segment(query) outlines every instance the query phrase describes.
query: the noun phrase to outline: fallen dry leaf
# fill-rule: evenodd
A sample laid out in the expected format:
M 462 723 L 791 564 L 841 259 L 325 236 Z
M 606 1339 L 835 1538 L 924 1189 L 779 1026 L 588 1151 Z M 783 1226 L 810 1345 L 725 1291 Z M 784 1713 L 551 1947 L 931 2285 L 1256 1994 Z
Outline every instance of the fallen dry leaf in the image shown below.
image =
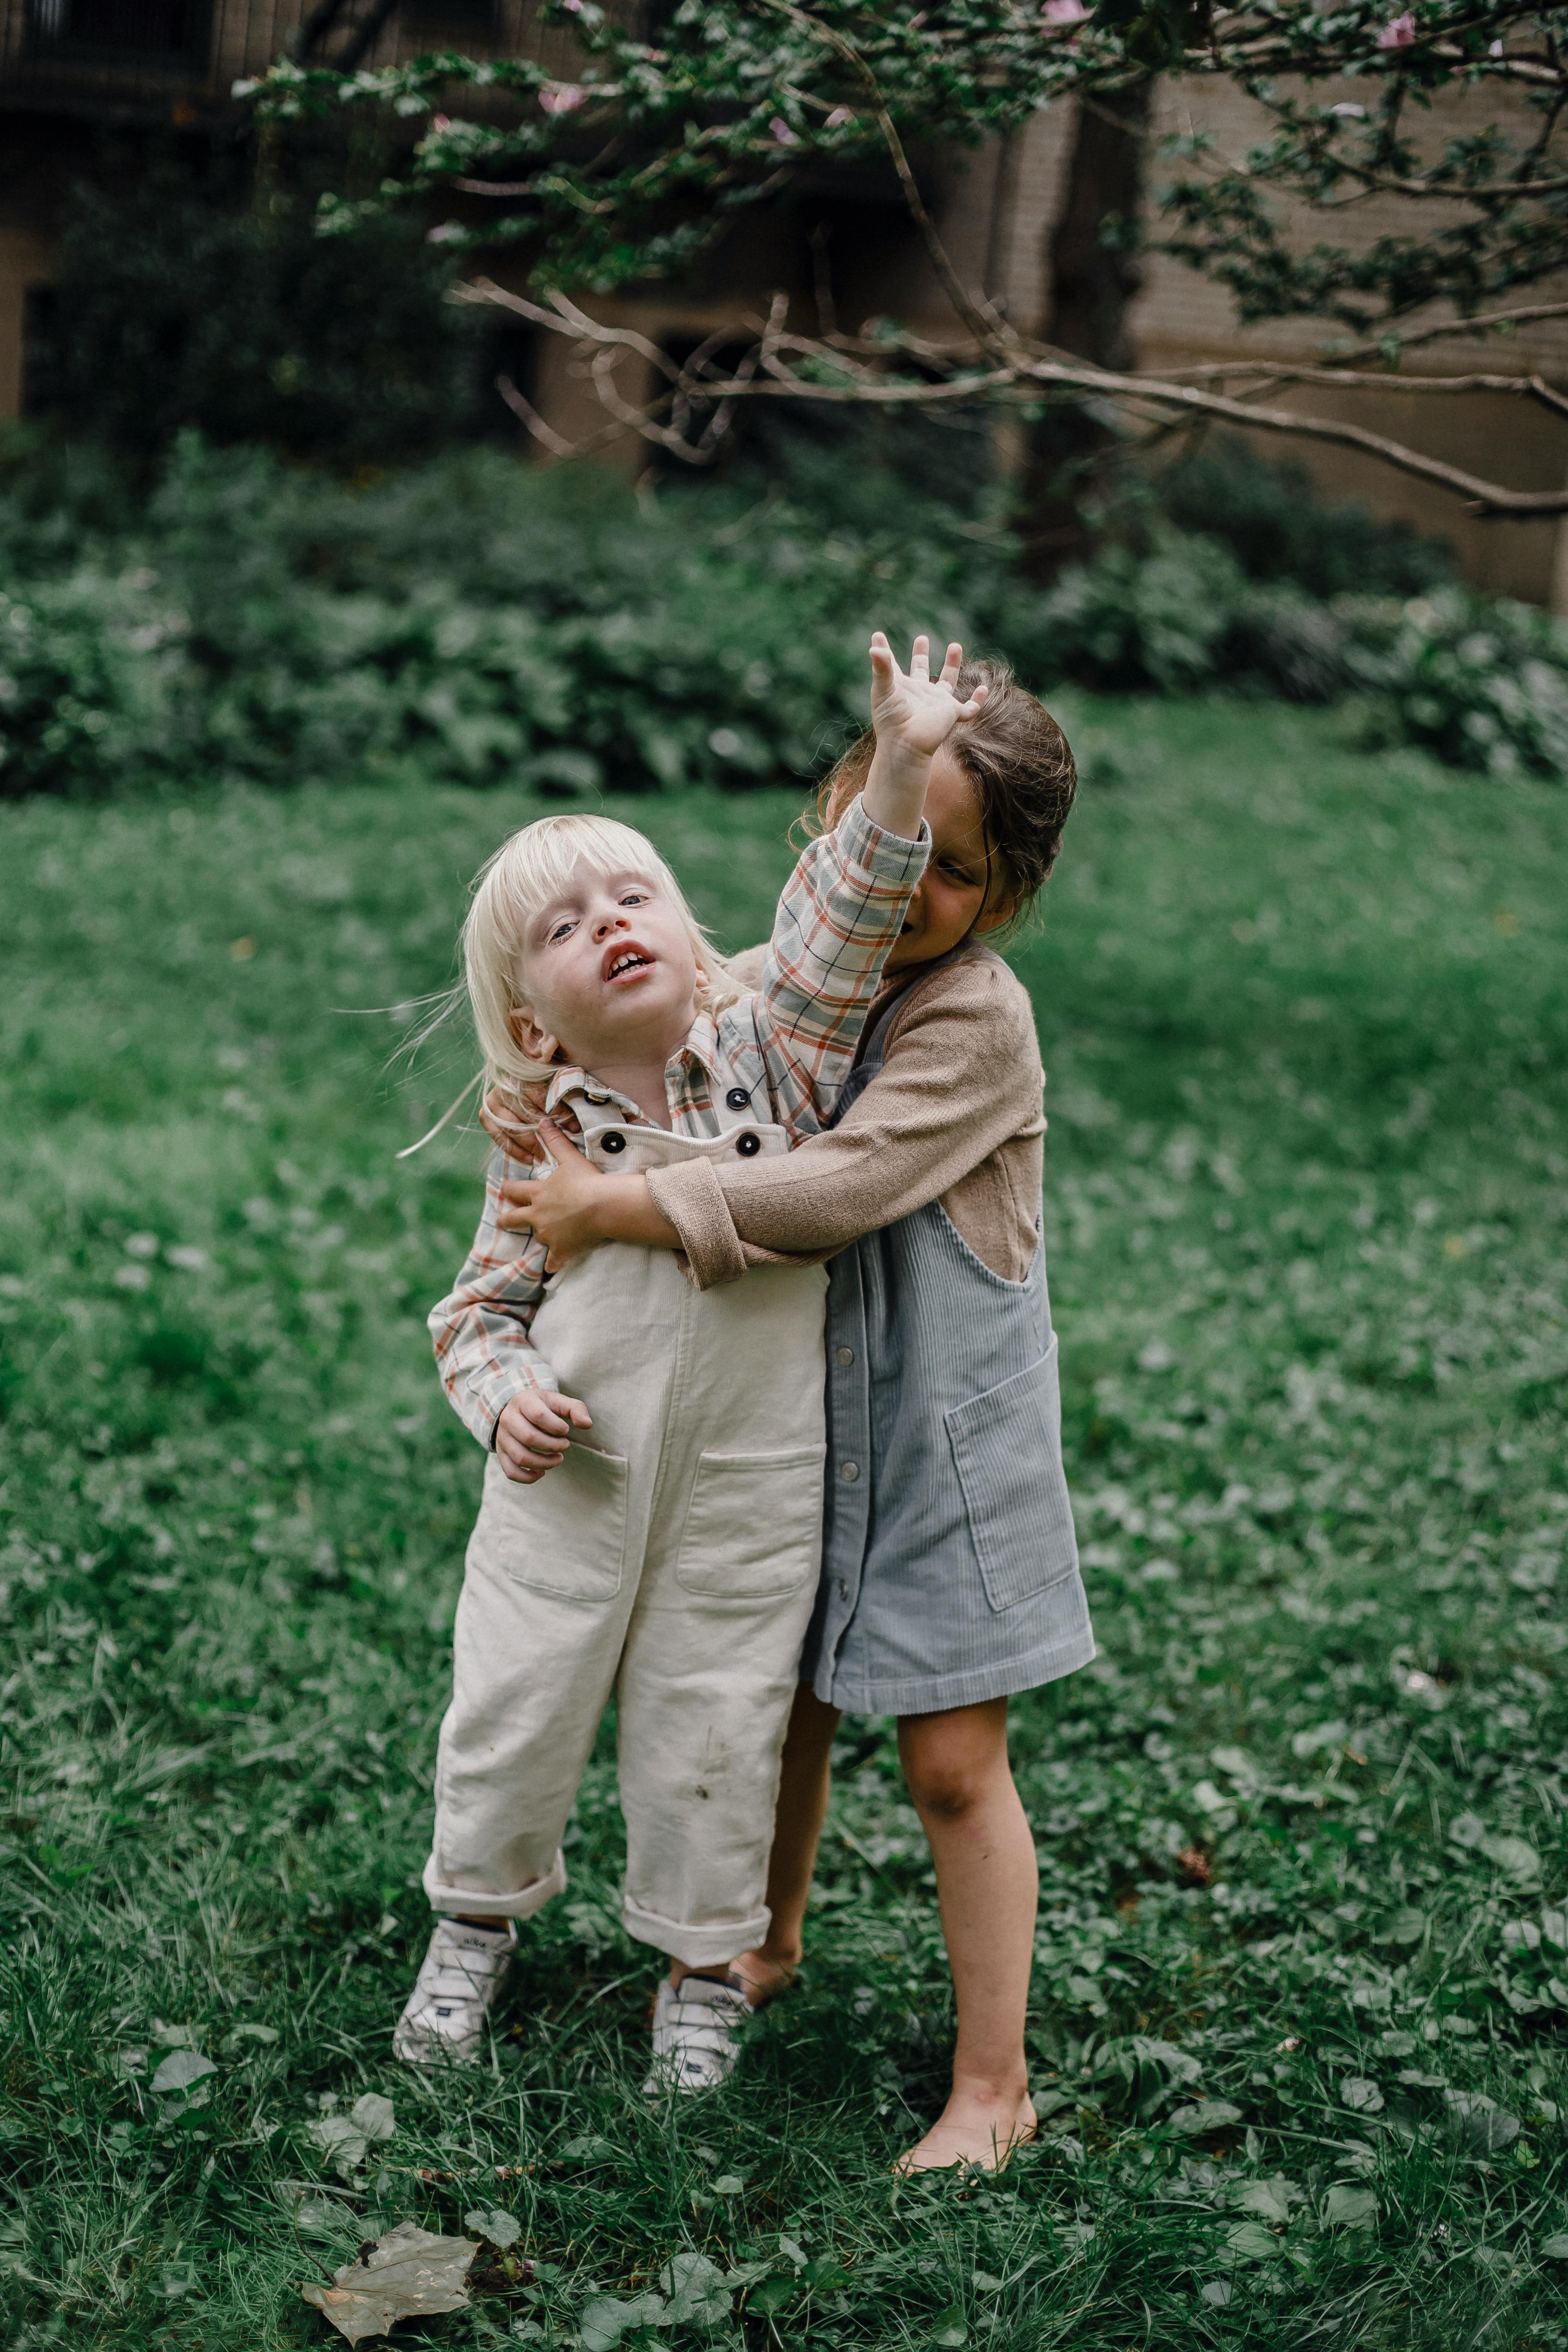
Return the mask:
M 336 2271 L 331 2287 L 312 2283 L 301 2286 L 302 2298 L 320 2309 L 349 2343 L 385 2335 L 403 2317 L 447 2313 L 468 2304 L 465 2277 L 479 2250 L 479 2242 L 429 2233 L 412 2222 L 405 2222 L 384 2235 L 353 2262 Z

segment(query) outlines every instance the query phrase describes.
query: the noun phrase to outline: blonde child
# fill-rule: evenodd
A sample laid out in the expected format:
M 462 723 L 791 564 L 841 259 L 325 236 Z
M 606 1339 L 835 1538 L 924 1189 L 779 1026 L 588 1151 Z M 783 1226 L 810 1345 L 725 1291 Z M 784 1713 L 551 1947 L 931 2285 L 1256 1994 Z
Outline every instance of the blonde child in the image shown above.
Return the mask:
M 605 1704 L 615 1691 L 627 1854 L 624 1924 L 674 1961 L 658 2000 L 652 2088 L 700 2089 L 723 2077 L 747 1998 L 731 1963 L 770 1931 L 763 1892 L 783 1738 L 818 1565 L 824 1465 L 822 1275 L 773 1266 L 742 1288 L 705 1296 L 662 1250 L 624 1244 L 581 1262 L 548 1287 L 543 1244 L 500 1212 L 505 1186 L 528 1165 L 494 1153 L 484 1216 L 456 1287 L 429 1318 L 445 1389 L 489 1458 L 456 1621 L 454 1696 L 441 1730 L 427 1892 L 439 1918 L 394 2043 L 414 2063 L 477 2053 L 522 1920 L 565 1885 L 561 1838 Z M 933 682 L 922 638 L 905 677 L 879 635 L 872 647 L 876 751 L 855 803 L 804 855 L 782 899 L 757 992 L 730 982 L 657 851 L 631 829 L 598 817 L 547 818 L 512 836 L 481 874 L 462 937 L 468 990 L 489 1079 L 505 1092 L 548 1079 L 547 1107 L 576 1125 L 585 1167 L 642 1170 L 763 1158 L 822 1128 L 927 857 L 921 818 L 933 752 L 984 697 L 955 698 L 959 647 Z
M 623 1234 L 683 1248 L 700 1285 L 832 1259 L 827 1328 L 829 1454 L 823 1569 L 786 1748 L 768 1895 L 770 1933 L 737 1964 L 755 1999 L 781 1989 L 798 1968 L 812 1870 L 827 1801 L 830 1746 L 842 1710 L 898 1717 L 900 1759 L 931 1843 L 958 2007 L 952 2090 L 942 2117 L 900 2161 L 909 2168 L 997 2165 L 1034 2127 L 1023 2042 L 1037 1891 L 1034 1843 L 1007 1764 L 1006 1698 L 1081 1667 L 1095 1654 L 1061 1460 L 1057 1364 L 1039 1231 L 1043 1079 L 1027 994 L 986 941 L 1022 916 L 1051 870 L 1075 791 L 1072 754 L 1050 716 L 996 664 L 963 669 L 954 690 L 984 706 L 955 727 L 933 762 L 924 808 L 931 854 L 887 964 L 888 982 L 830 1127 L 785 1157 L 745 1169 L 700 1165 L 606 1182 L 578 1164 L 517 1191 L 500 1218 L 528 1217 L 557 1264 Z M 836 824 L 868 774 L 875 747 L 867 737 L 842 761 L 823 793 L 822 821 Z

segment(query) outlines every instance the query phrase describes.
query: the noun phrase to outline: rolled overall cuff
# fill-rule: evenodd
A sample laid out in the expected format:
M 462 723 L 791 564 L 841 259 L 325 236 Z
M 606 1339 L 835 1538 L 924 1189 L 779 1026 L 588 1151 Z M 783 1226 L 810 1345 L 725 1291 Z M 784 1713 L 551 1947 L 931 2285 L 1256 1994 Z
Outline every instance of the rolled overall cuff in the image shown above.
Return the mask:
M 503 1895 L 444 1885 L 439 1877 L 435 1853 L 429 1857 L 423 1876 L 424 1890 L 436 1911 L 447 1915 L 521 1920 L 531 1916 L 564 1890 L 568 1881 L 563 1853 L 558 1850 L 549 1873 L 522 1888 Z
M 622 1923 L 628 1936 L 666 1953 L 691 1968 L 710 1968 L 724 1965 L 762 1943 L 771 1922 L 771 1913 L 765 1905 L 752 1916 L 728 1924 L 687 1925 L 645 1909 L 627 1896 L 623 1900 Z
M 741 1278 L 748 1265 L 722 1188 L 710 1160 L 696 1159 L 665 1168 L 650 1170 L 645 1178 L 653 1204 L 679 1232 L 696 1287 L 700 1291 Z

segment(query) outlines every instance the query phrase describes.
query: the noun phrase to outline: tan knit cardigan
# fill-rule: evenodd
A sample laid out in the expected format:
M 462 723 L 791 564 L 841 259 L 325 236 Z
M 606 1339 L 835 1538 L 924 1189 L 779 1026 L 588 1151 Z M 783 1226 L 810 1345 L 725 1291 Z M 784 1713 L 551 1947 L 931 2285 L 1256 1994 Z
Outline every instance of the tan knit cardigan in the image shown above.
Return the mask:
M 884 1064 L 835 1129 L 809 1139 L 786 1156 L 722 1164 L 697 1160 L 651 1172 L 647 1181 L 657 1207 L 677 1229 L 699 1288 L 734 1279 L 754 1264 L 820 1264 L 858 1238 L 938 1199 L 963 1239 L 993 1272 L 1016 1281 L 1025 1276 L 1037 1249 L 1043 1155 L 1042 1071 L 1029 998 L 1002 959 L 977 944 L 910 986 L 889 1024 Z

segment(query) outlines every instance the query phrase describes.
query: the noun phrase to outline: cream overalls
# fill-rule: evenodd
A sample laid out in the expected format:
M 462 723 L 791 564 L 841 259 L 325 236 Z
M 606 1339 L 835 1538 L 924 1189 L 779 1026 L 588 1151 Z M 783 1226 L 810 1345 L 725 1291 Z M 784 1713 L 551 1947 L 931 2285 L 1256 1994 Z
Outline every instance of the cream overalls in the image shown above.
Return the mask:
M 532 1336 L 564 1391 L 586 1403 L 594 1427 L 573 1439 L 563 1465 L 530 1486 L 510 1482 L 491 1455 L 455 1624 L 455 1692 L 440 1736 L 434 1846 L 423 1883 L 437 1911 L 526 1918 L 565 1886 L 561 1838 L 609 1695 L 616 1695 L 620 1790 L 628 1848 L 623 1919 L 628 1934 L 694 1967 L 720 1965 L 763 1939 L 769 1921 L 764 1892 L 783 1740 L 819 1570 L 825 1453 L 824 1269 L 760 1268 L 742 1283 L 699 1293 L 671 1253 L 616 1244 L 591 1252 L 559 1274 L 533 1318 Z M 618 1121 L 582 1101 L 584 1148 L 596 1166 L 624 1173 L 685 1159 L 784 1150 L 784 1129 L 748 1123 L 700 1140 Z

